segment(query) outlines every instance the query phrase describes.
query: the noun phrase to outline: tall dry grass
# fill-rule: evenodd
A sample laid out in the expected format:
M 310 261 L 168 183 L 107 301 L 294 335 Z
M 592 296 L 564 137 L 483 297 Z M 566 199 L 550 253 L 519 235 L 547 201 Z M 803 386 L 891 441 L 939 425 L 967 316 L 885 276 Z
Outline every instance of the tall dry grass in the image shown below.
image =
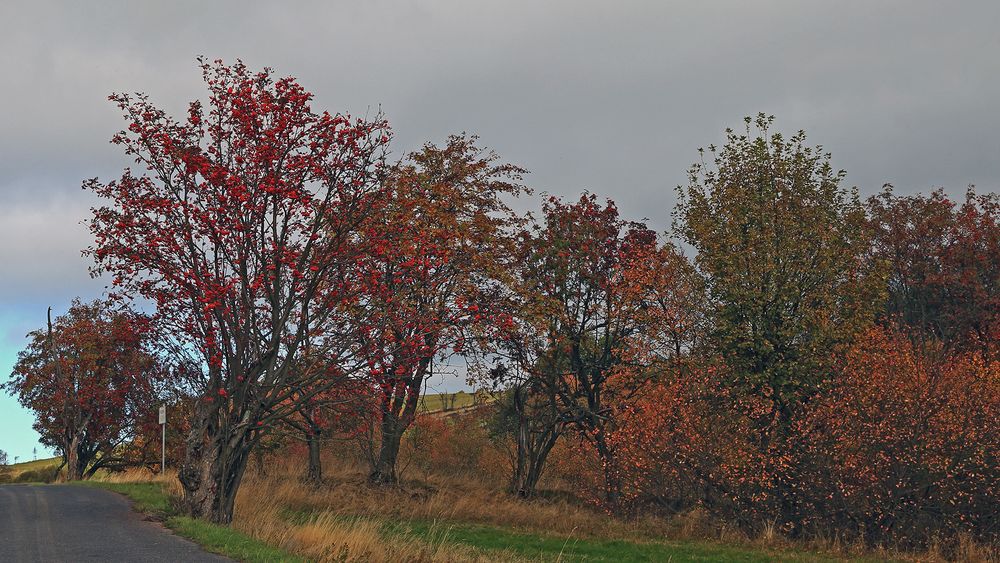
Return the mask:
M 403 479 L 397 487 L 375 487 L 367 485 L 365 468 L 349 460 L 328 457 L 324 461 L 324 485 L 315 488 L 303 485 L 299 479 L 303 471 L 301 460 L 287 460 L 268 465 L 267 475 L 247 474 L 238 502 L 264 493 L 292 511 L 302 512 L 329 511 L 339 517 L 374 517 L 397 521 L 416 520 L 472 523 L 501 526 L 524 530 L 582 537 L 647 537 L 651 534 L 663 535 L 681 525 L 652 517 L 627 521 L 610 518 L 597 509 L 575 499 L 569 494 L 556 491 L 553 495 L 526 501 L 504 492 L 502 488 L 472 476 L 453 474 L 423 474 L 420 480 Z
M 331 510 L 318 505 L 307 514 L 295 515 L 292 511 L 296 509 L 288 501 L 294 490 L 311 491 L 285 472 L 265 479 L 252 474 L 246 479 L 238 494 L 232 527 L 251 537 L 313 561 L 324 562 L 420 563 L 519 561 L 514 554 L 491 552 L 488 556 L 473 549 L 449 543 L 447 525 L 435 529 L 425 541 L 398 535 L 385 534 L 382 529 L 383 523 L 372 517 L 345 516 L 346 512 Z M 114 473 L 99 472 L 93 480 L 111 483 L 160 483 L 168 494 L 177 499 L 183 492 L 175 470 L 163 474 L 151 472 L 143 467 Z
M 141 467 L 139 468 L 129 468 L 123 471 L 117 472 L 98 471 L 91 480 L 112 483 L 147 483 L 152 482 L 161 484 L 168 495 L 179 498 L 183 492 L 176 470 L 169 470 L 164 473 L 155 472 Z
M 379 521 L 367 518 L 345 518 L 330 510 L 317 511 L 302 518 L 289 517 L 286 506 L 272 492 L 264 481 L 251 481 L 242 488 L 233 521 L 234 528 L 252 537 L 314 561 L 327 562 L 395 562 L 512 561 L 517 560 L 510 554 L 486 555 L 471 549 L 447 543 L 447 534 L 434 535 L 427 541 L 385 534 Z
M 904 552 L 889 547 L 873 550 L 855 542 L 846 543 L 837 537 L 789 540 L 773 529 L 751 539 L 738 529 L 713 520 L 706 512 L 696 509 L 669 519 L 654 517 L 625 520 L 610 517 L 571 496 L 567 491 L 525 502 L 499 490 L 497 484 L 478 476 L 449 473 L 420 474 L 420 480 L 404 480 L 398 487 L 374 487 L 367 485 L 365 468 L 349 459 L 324 457 L 324 483 L 318 487 L 307 486 L 300 480 L 305 460 L 286 457 L 266 463 L 266 475 L 249 469 L 237 498 L 233 527 L 249 536 L 314 561 L 387 562 L 517 561 L 519 557 L 509 552 L 483 553 L 448 541 L 450 523 L 474 523 L 577 538 L 596 537 L 640 541 L 685 540 L 710 540 L 770 550 L 782 549 L 813 550 L 834 557 L 916 561 L 1000 562 L 1000 552 L 962 537 L 957 550 L 934 546 L 922 553 Z M 162 482 L 171 494 L 179 497 L 182 491 L 174 471 L 161 476 L 139 468 L 121 473 L 99 475 L 98 479 L 111 482 Z M 429 538 L 421 539 L 385 532 L 384 523 L 404 523 L 415 520 L 435 522 Z

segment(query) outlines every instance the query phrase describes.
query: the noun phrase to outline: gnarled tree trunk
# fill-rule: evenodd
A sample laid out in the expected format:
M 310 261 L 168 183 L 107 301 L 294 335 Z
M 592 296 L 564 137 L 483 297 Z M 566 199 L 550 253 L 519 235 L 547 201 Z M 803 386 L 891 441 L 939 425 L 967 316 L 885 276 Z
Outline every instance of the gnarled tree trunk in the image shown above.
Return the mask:
M 75 436 L 65 445 L 64 457 L 66 464 L 66 481 L 76 481 L 82 479 L 82 472 L 80 467 L 79 446 L 79 438 Z
M 397 482 L 396 465 L 402 435 L 405 429 L 398 418 L 393 413 L 385 413 L 382 420 L 379 452 L 369 477 L 369 482 L 376 484 L 393 484 Z
M 215 424 L 217 413 L 214 405 L 200 406 L 187 439 L 185 460 L 178 475 L 184 490 L 183 504 L 189 515 L 220 524 L 229 524 L 232 520 L 236 494 L 245 471 L 251 450 L 249 431 L 241 427 L 218 428 Z

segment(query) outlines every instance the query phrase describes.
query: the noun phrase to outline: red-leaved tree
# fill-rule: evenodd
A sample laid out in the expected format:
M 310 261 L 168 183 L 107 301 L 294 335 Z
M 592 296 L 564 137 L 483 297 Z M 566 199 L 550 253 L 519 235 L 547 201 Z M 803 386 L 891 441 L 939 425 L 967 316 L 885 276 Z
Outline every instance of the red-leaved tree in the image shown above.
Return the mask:
M 62 456 L 67 480 L 76 480 L 90 476 L 101 468 L 122 468 L 129 460 L 123 458 L 125 444 L 155 422 L 149 406 L 155 403 L 154 386 L 165 374 L 157 357 L 148 317 L 125 310 L 118 310 L 103 302 L 83 303 L 75 299 L 67 314 L 50 321 L 48 327 L 29 334 L 30 343 L 19 355 L 9 381 L 0 387 L 17 396 L 20 404 L 36 413 L 35 429 L 41 436 L 41 442 L 56 449 Z
M 673 363 L 684 343 L 673 338 L 687 332 L 683 313 L 689 293 L 688 286 L 678 280 L 691 275 L 690 265 L 672 245 L 660 245 L 656 233 L 641 224 L 622 220 L 613 201 L 602 206 L 593 195 L 585 194 L 577 202 L 567 203 L 551 197 L 543 207 L 544 223 L 522 234 L 514 262 L 510 309 L 512 321 L 500 331 L 504 335 L 497 351 L 515 365 L 520 387 L 526 383 L 557 411 L 545 410 L 550 425 L 570 425 L 597 451 L 604 473 L 604 499 L 611 510 L 619 510 L 622 499 L 621 471 L 614 442 L 610 439 L 619 415 L 658 372 Z M 519 430 L 519 440 L 541 438 L 541 444 L 519 443 L 519 450 L 536 449 L 528 463 L 514 468 L 525 473 L 513 477 L 520 494 L 531 494 L 547 452 L 554 443 L 551 433 Z
M 311 94 L 291 78 L 275 79 L 270 69 L 254 73 L 242 63 L 200 62 L 209 97 L 207 108 L 195 100 L 183 120 L 172 118 L 142 95 L 114 94 L 110 99 L 122 109 L 128 127 L 112 139 L 142 167 L 138 174 L 127 168 L 119 179 L 105 184 L 94 178 L 83 185 L 108 202 L 95 210 L 90 227 L 97 241 L 88 253 L 96 260 L 95 275 L 110 274 L 119 295 L 142 297 L 156 305 L 156 319 L 175 339 L 174 353 L 194 358 L 201 368 L 187 383 L 201 399 L 194 413 L 180 476 L 188 513 L 222 523 L 231 521 L 233 504 L 250 452 L 263 431 L 310 394 L 295 394 L 298 389 L 322 390 L 321 378 L 330 381 L 351 370 L 353 349 L 346 333 L 346 309 L 353 304 L 356 288 L 358 226 L 384 193 L 381 173 L 389 126 L 380 118 L 368 121 L 311 109 Z M 311 354 L 342 372 L 306 369 L 301 359 L 307 343 Z
M 869 199 L 868 204 L 875 236 L 874 247 L 877 257 L 889 264 L 888 295 L 885 311 L 889 319 L 906 330 L 913 339 L 942 341 L 949 350 L 983 350 L 988 360 L 997 354 L 996 344 L 1000 331 L 1000 271 L 996 266 L 1000 258 L 1000 196 L 994 193 L 978 194 L 970 188 L 963 203 L 952 200 L 940 189 L 926 195 L 896 195 L 888 185 L 882 193 Z

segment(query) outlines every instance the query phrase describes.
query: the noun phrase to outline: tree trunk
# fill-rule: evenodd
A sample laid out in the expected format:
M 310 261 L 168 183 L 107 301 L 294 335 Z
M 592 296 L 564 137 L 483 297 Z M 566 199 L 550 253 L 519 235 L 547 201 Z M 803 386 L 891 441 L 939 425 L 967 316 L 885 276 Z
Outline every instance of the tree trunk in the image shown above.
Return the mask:
M 603 430 L 598 430 L 595 437 L 595 445 L 602 464 L 605 481 L 605 500 L 608 510 L 615 514 L 620 513 L 622 508 L 622 487 L 621 476 L 614 451 L 607 442 Z
M 253 453 L 254 457 L 255 464 L 255 468 L 257 475 L 262 476 L 266 476 L 266 467 L 264 461 L 264 451 L 260 448 L 256 448 Z
M 379 453 L 372 471 L 368 479 L 371 484 L 394 484 L 398 481 L 396 473 L 396 466 L 402 434 L 404 430 L 394 415 L 388 413 L 383 415 Z
M 540 431 L 532 432 L 531 421 L 527 413 L 523 411 L 523 402 L 517 400 L 516 405 L 519 411 L 519 417 L 517 441 L 517 462 L 511 484 L 511 492 L 523 498 L 529 498 L 535 495 L 537 484 L 542 474 L 547 456 L 555 444 L 560 434 L 557 423 L 544 428 Z
M 522 453 L 520 446 L 518 454 L 519 460 L 513 480 L 512 485 L 512 491 L 521 498 L 531 498 L 537 493 L 536 488 L 543 471 L 546 458 L 551 446 L 545 447 L 542 451 L 530 450 Z M 555 444 L 554 439 L 550 443 Z
M 248 462 L 251 447 L 247 444 L 249 435 L 245 430 L 220 429 L 213 422 L 217 415 L 214 406 L 201 407 L 186 441 L 186 455 L 179 476 L 184 491 L 183 504 L 188 514 L 193 517 L 205 519 L 218 524 L 229 524 L 232 520 L 236 494 Z
M 431 357 L 421 359 L 412 376 L 405 380 L 405 384 L 397 387 L 392 395 L 384 395 L 381 410 L 381 430 L 380 449 L 368 482 L 375 484 L 397 484 L 396 466 L 402 435 L 415 418 L 423 379 L 430 365 Z M 435 344 L 432 340 L 427 340 L 427 346 L 433 348 Z
M 82 474 L 80 466 L 79 447 L 79 439 L 73 438 L 65 448 L 66 476 L 66 481 L 76 481 L 82 479 Z
M 313 431 L 309 433 L 306 438 L 308 447 L 308 463 L 307 472 L 304 480 L 313 485 L 318 485 L 322 483 L 322 464 L 320 454 L 321 453 L 319 435 Z

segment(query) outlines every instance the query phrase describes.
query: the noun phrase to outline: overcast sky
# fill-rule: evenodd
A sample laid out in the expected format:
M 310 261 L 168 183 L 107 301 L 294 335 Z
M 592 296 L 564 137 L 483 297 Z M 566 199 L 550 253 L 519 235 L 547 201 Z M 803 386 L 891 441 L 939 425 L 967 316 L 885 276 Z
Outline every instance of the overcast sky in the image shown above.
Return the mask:
M 104 284 L 89 278 L 79 251 L 91 242 L 81 223 L 93 202 L 79 187 L 85 177 L 113 178 L 126 161 L 107 140 L 122 124 L 106 96 L 113 91 L 143 91 L 175 114 L 203 92 L 195 57 L 242 59 L 252 67 L 272 66 L 280 75 L 293 75 L 316 95 L 315 108 L 362 114 L 382 108 L 394 129 L 396 155 L 461 130 L 477 134 L 505 159 L 530 169 L 529 183 L 537 190 L 570 197 L 585 189 L 615 199 L 625 215 L 667 229 L 677 186 L 702 146 L 721 141 L 725 126 L 740 126 L 743 115 L 774 113 L 779 131 L 806 130 L 812 143 L 823 145 L 865 195 L 889 181 L 906 193 L 941 186 L 960 194 L 969 183 L 993 192 L 1000 184 L 1000 2 L 881 1 L 687 2 L 457 0 L 366 2 L 4 2 L 0 7 L 0 195 L 0 381 L 6 377 L 28 330 L 43 326 L 47 305 L 63 313 L 72 297 L 97 298 Z M 26 460 L 34 443 L 30 417 L 7 396 L 0 397 L 0 449 Z

